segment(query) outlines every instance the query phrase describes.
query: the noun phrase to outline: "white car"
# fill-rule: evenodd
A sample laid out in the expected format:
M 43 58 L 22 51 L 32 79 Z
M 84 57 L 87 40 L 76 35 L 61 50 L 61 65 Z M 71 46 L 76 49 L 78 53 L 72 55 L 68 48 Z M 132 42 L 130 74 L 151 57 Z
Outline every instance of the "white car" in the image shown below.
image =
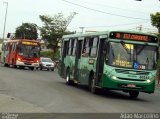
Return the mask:
M 54 71 L 55 65 L 55 63 L 50 59 L 52 58 L 48 58 L 42 57 L 40 58 L 40 62 L 39 66 L 40 70 L 41 70 L 45 69 Z

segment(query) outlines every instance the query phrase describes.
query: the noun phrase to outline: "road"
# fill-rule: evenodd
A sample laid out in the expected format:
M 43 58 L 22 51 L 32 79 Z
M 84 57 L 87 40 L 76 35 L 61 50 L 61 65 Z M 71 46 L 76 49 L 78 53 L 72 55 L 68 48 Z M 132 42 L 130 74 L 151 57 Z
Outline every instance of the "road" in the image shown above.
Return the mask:
M 37 70 L 33 71 L 26 69 L 22 70 L 0 66 L 0 111 L 15 112 L 27 112 L 27 108 L 32 110 L 29 112 L 56 112 L 60 113 L 67 112 L 71 112 L 75 113 L 79 112 L 83 113 L 84 112 L 93 112 L 91 113 L 98 112 L 126 112 L 159 112 L 160 108 L 160 89 L 156 89 L 155 94 L 150 94 L 140 93 L 139 98 L 134 100 L 129 98 L 128 94 L 122 92 L 116 91 L 103 92 L 103 94 L 97 95 L 91 94 L 85 87 L 79 86 L 81 87 L 67 86 L 64 80 L 60 78 L 56 71 L 52 72 L 53 71 L 43 71 Z M 6 98 L 12 100 L 17 100 L 16 104 L 13 102 L 11 103 L 5 102 Z M 9 106 L 9 108 L 5 107 Z

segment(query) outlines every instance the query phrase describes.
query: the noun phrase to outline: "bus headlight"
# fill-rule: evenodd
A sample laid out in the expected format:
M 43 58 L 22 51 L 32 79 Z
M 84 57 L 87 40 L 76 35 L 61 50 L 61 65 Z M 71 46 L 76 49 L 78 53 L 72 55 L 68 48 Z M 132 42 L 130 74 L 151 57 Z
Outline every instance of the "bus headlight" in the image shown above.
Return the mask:
M 21 61 L 21 58 L 16 59 L 19 61 Z
M 146 79 L 147 83 L 150 83 L 152 81 L 148 79 L 147 81 Z
M 110 77 L 115 80 L 118 78 L 115 76 Z
M 39 63 L 39 60 L 36 60 L 36 63 Z

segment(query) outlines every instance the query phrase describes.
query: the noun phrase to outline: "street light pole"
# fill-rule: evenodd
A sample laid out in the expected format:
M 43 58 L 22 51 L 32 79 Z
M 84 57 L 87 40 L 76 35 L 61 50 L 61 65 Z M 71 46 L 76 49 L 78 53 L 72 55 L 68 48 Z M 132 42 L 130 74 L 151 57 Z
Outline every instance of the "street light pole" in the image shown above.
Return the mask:
M 4 25 L 3 34 L 3 39 L 4 41 L 5 31 L 6 24 L 7 16 L 8 4 L 8 2 L 3 2 L 3 4 L 6 4 L 6 8 L 5 17 Z
M 84 32 L 84 28 L 86 27 L 79 27 L 81 30 L 82 35 Z

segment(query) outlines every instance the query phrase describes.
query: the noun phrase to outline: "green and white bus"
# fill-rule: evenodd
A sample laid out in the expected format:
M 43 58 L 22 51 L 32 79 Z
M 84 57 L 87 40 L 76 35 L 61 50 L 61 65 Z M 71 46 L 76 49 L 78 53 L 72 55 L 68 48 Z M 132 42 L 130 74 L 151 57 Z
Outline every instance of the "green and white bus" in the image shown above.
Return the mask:
M 156 67 L 158 56 L 158 40 L 157 36 L 150 34 L 140 32 L 130 31 L 106 31 L 104 32 L 99 32 L 80 34 L 64 35 L 62 39 L 62 43 L 60 52 L 60 56 L 58 68 L 58 72 L 60 76 L 66 79 L 66 84 L 74 84 L 74 83 L 83 85 L 87 85 L 92 93 L 97 93 L 97 89 L 101 88 L 102 89 L 121 90 L 125 92 L 128 92 L 131 98 L 137 98 L 140 92 L 150 93 L 154 93 L 155 87 L 155 81 L 157 77 L 156 72 Z

